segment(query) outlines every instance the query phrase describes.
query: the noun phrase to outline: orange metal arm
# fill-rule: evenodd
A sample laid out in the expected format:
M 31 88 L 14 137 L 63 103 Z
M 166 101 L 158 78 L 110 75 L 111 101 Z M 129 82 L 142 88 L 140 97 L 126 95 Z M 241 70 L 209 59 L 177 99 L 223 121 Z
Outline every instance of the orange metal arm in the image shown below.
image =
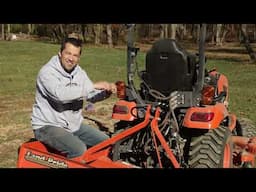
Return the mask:
M 83 159 L 87 162 L 94 160 L 95 160 L 94 153 L 101 151 L 99 150 L 104 150 L 105 148 L 110 146 L 117 142 L 138 131 L 141 129 L 145 128 L 149 123 L 150 121 L 150 106 L 148 106 L 146 113 L 146 115 L 144 121 L 138 124 L 133 127 L 126 130 L 116 135 L 111 138 L 104 141 L 88 149 L 85 153 Z
M 169 158 L 173 164 L 175 168 L 180 168 L 180 166 L 177 160 L 172 151 L 169 147 L 166 141 L 160 131 L 158 125 L 158 121 L 160 113 L 160 108 L 157 108 L 155 117 L 154 118 L 151 122 L 151 127 L 155 133 L 164 149 L 168 155 Z

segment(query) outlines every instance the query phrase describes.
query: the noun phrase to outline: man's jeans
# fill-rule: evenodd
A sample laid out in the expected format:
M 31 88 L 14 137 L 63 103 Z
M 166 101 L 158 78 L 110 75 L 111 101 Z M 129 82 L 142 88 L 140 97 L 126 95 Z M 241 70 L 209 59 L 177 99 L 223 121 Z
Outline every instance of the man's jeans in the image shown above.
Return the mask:
M 73 158 L 81 155 L 87 150 L 87 146 L 93 146 L 109 138 L 106 134 L 97 129 L 84 124 L 81 124 L 80 128 L 77 132 L 71 133 L 67 131 L 63 128 L 51 126 L 45 126 L 34 131 L 35 138 L 40 141 L 57 150 L 63 153 L 66 153 L 68 158 Z

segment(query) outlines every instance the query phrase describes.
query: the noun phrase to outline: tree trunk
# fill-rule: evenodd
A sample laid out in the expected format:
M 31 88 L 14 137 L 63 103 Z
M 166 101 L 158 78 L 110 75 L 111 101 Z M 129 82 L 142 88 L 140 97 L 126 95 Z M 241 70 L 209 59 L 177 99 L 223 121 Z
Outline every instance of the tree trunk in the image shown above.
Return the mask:
M 85 44 L 86 40 L 86 30 L 85 30 L 87 26 L 85 25 L 87 24 L 81 24 L 80 28 L 81 27 L 82 40 Z
M 160 24 L 160 38 L 163 39 L 164 37 L 164 24 Z
M 2 26 L 2 40 L 5 40 L 5 32 L 4 27 L 5 27 L 3 23 Z
M 176 39 L 176 34 L 177 24 L 171 24 L 171 39 L 175 39 L 174 40 Z
M 12 40 L 11 29 L 11 24 L 7 24 L 7 31 L 6 38 L 8 41 Z
M 164 38 L 168 38 L 169 34 L 168 36 L 168 24 L 165 24 L 164 27 Z
M 59 24 L 60 35 L 62 38 L 66 36 L 66 34 L 62 24 Z
M 187 36 L 187 28 L 186 24 L 183 24 L 183 38 Z
M 246 29 L 246 24 L 242 24 L 241 27 L 241 34 L 243 41 L 245 47 L 250 57 L 252 63 L 253 61 L 253 63 L 256 62 L 256 55 L 251 46 L 249 40 Z
M 101 29 L 101 25 L 99 24 L 95 24 L 94 29 L 95 37 L 95 41 L 93 42 L 97 45 L 100 44 L 100 39 Z
M 196 42 L 200 41 L 199 40 L 200 26 L 199 24 L 193 24 L 193 40 Z
M 30 35 L 34 33 L 34 24 L 28 24 L 28 35 Z
M 107 30 L 107 39 L 108 45 L 111 49 L 113 46 L 112 34 L 112 30 L 111 26 L 113 25 L 109 24 L 106 26 Z
M 221 46 L 222 45 L 221 42 L 221 34 L 222 24 L 217 24 L 216 37 L 216 44 L 217 46 Z
M 149 38 L 152 38 L 153 36 L 153 34 L 154 24 L 149 24 Z
M 7 24 L 7 28 L 8 36 L 11 32 L 11 24 Z
M 212 33 L 211 38 L 211 43 L 214 44 L 215 44 L 215 36 L 216 32 L 215 34 L 216 27 L 214 23 L 212 26 L 212 31 L 211 35 Z
M 224 41 L 225 43 L 226 35 L 227 35 L 229 31 L 229 27 L 228 24 L 224 24 L 223 27 L 223 31 L 221 39 L 221 43 L 223 46 Z
M 180 40 L 184 40 L 184 39 L 186 36 L 186 25 L 184 24 L 176 24 L 177 25 L 176 28 L 175 32 L 177 36 L 178 34 L 178 36 Z M 175 37 L 176 39 L 176 36 Z
M 197 35 L 196 42 L 199 42 L 200 38 L 200 24 L 195 25 L 197 26 Z

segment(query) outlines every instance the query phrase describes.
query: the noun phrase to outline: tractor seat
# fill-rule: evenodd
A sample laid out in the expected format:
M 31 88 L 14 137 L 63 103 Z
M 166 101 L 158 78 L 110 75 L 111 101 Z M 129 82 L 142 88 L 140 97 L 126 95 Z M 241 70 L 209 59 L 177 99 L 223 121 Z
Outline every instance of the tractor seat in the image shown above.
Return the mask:
M 158 91 L 167 96 L 172 92 L 176 90 L 179 91 L 192 91 L 192 88 L 195 81 L 196 57 L 195 55 L 190 54 L 181 47 L 175 40 L 171 39 L 160 39 L 153 44 L 151 49 L 147 52 L 146 57 L 146 63 L 145 70 L 142 77 L 149 87 Z

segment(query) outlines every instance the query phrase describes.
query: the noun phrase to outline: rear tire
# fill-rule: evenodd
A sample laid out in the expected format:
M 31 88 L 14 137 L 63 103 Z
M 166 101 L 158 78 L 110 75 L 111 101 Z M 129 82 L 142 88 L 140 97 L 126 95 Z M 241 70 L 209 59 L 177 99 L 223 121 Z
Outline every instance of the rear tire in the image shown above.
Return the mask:
M 238 136 L 243 136 L 244 135 L 243 130 L 239 121 L 240 120 L 236 120 L 236 125 L 232 132 L 233 135 Z
M 203 134 L 198 136 L 192 137 L 191 138 L 189 149 L 188 164 L 189 168 L 228 168 L 233 167 L 232 156 L 232 152 L 233 144 L 231 138 L 231 132 L 227 127 L 223 126 L 219 126 L 218 128 L 209 130 L 209 131 Z

